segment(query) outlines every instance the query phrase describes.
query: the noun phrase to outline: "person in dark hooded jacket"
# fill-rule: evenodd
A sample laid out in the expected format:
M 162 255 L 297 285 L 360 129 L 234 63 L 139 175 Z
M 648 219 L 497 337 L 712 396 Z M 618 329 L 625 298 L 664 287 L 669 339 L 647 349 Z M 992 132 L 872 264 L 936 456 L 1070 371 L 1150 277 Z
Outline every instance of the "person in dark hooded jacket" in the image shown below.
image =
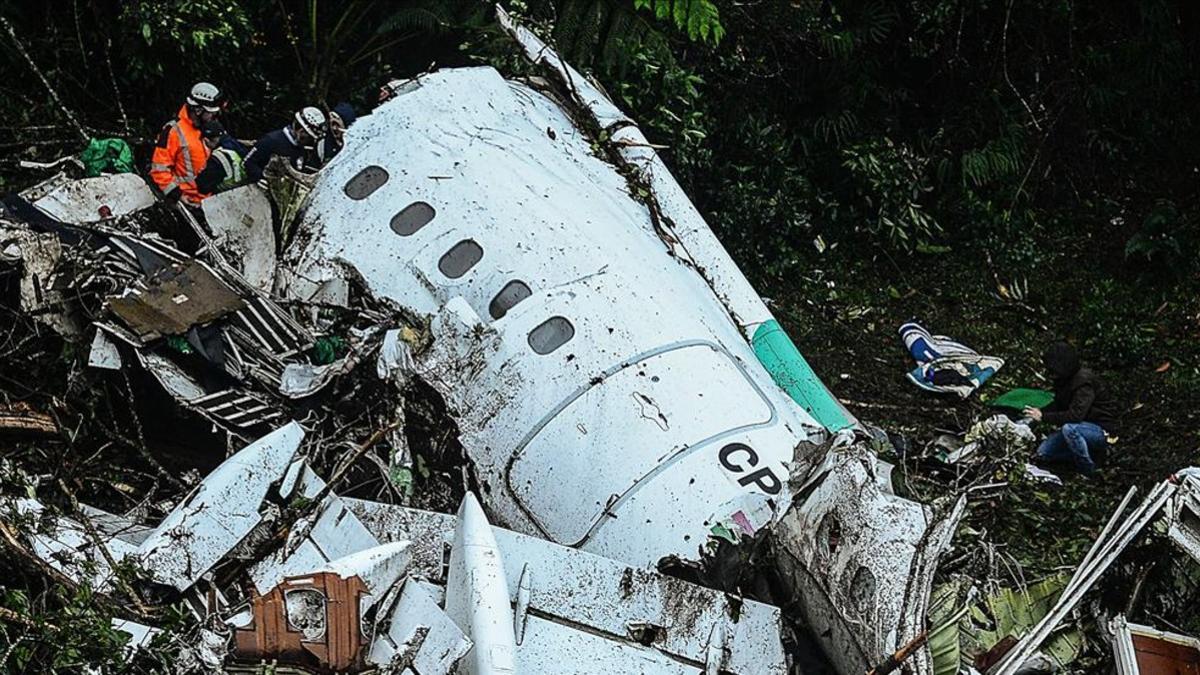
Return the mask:
M 1063 341 L 1049 346 L 1043 356 L 1043 364 L 1052 376 L 1054 384 L 1054 400 L 1043 409 L 1025 408 L 1025 414 L 1035 421 L 1042 421 L 1060 428 L 1044 440 L 1037 450 L 1038 459 L 1052 461 L 1071 461 L 1080 472 L 1086 474 L 1093 472 L 1097 461 L 1102 461 L 1107 448 L 1107 435 L 1116 431 L 1117 418 L 1114 412 L 1115 406 L 1097 375 L 1089 369 L 1082 367 L 1078 353 L 1074 347 Z

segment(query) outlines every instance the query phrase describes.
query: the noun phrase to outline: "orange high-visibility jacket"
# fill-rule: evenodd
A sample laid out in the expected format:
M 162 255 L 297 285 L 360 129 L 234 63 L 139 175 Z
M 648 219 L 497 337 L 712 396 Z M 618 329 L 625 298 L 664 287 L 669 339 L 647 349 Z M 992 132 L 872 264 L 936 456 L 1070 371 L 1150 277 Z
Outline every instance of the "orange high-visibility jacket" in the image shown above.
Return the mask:
M 170 196 L 175 189 L 181 190 L 183 199 L 192 204 L 199 204 L 204 197 L 197 189 L 195 178 L 205 166 L 209 156 L 209 151 L 202 141 L 201 133 L 191 120 L 186 105 L 180 107 L 177 119 L 167 123 L 162 129 L 152 156 L 149 175 L 165 196 Z

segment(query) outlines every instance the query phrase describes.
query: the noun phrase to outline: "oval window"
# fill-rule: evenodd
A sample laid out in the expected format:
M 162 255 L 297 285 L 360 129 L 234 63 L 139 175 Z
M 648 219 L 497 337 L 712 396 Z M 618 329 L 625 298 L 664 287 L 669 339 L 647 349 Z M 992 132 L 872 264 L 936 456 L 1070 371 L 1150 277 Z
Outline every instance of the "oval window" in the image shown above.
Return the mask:
M 822 519 L 818 527 L 817 538 L 817 542 L 820 549 L 825 555 L 831 555 L 835 554 L 840 544 L 841 538 L 841 526 L 839 521 L 833 511 L 829 511 Z
M 494 319 L 499 319 L 505 316 L 510 309 L 525 299 L 531 296 L 531 290 L 526 284 L 518 280 L 513 280 L 504 286 L 489 304 L 489 312 Z
M 385 168 L 375 165 L 371 165 L 364 168 L 348 181 L 344 187 L 345 194 L 353 200 L 363 200 L 387 182 L 389 175 Z
M 456 279 L 461 277 L 469 271 L 483 256 L 483 249 L 474 240 L 463 240 L 455 245 L 440 258 L 438 265 L 439 271 L 450 279 Z
M 410 236 L 418 231 L 431 221 L 436 214 L 435 209 L 427 203 L 419 201 L 407 206 L 391 218 L 390 225 L 391 229 L 400 236 Z
M 871 612 L 876 606 L 875 597 L 877 585 L 875 577 L 871 570 L 864 566 L 860 566 L 853 577 L 849 589 L 849 596 L 854 605 L 864 617 L 869 616 Z
M 542 355 L 550 354 L 574 337 L 574 327 L 565 317 L 555 316 L 540 324 L 531 331 L 528 337 L 528 343 L 535 353 Z
M 326 616 L 325 597 L 320 591 L 313 589 L 286 590 L 284 597 L 287 621 L 290 629 L 300 632 L 306 641 L 320 640 L 326 633 Z

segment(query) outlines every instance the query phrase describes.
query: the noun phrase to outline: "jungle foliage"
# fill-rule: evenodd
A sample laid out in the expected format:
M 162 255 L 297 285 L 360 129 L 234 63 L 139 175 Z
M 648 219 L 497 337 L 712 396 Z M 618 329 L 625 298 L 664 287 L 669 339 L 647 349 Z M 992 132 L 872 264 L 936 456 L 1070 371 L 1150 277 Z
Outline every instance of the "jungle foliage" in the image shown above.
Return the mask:
M 1187 252 L 1197 239 L 1195 103 L 1198 95 L 1196 61 L 1200 9 L 1182 0 L 1149 0 L 1137 3 L 1081 3 L 1070 0 L 903 0 L 805 0 L 742 4 L 720 0 L 510 0 L 503 5 L 541 28 L 573 63 L 594 73 L 668 151 L 673 166 L 733 247 L 760 255 L 767 267 L 783 269 L 815 238 L 864 242 L 899 251 L 960 240 L 1017 249 L 1042 227 L 1078 226 L 1097 234 L 1132 264 L 1190 262 Z M 8 0 L 2 12 L 63 101 L 91 129 L 148 139 L 196 78 L 216 80 L 232 95 L 234 131 L 252 137 L 305 101 L 369 103 L 378 84 L 391 75 L 410 75 L 432 65 L 460 65 L 487 54 L 480 47 L 491 28 L 488 3 L 474 0 L 366 0 L 285 2 L 262 0 L 75 0 L 70 3 L 19 3 Z M 65 149 L 71 131 L 8 35 L 0 40 L 6 62 L 0 147 L 26 155 Z M 32 144 L 22 130 L 45 129 Z

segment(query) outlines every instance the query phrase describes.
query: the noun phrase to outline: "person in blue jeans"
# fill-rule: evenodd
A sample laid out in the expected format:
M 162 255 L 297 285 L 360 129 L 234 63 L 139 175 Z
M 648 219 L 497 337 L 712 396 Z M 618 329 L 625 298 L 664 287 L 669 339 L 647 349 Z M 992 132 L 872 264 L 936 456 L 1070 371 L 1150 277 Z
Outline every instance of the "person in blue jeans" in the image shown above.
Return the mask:
M 1097 375 L 1089 369 L 1082 367 L 1078 352 L 1067 342 L 1058 342 L 1047 348 L 1042 359 L 1054 382 L 1054 401 L 1043 409 L 1027 407 L 1024 411 L 1028 418 L 1060 427 L 1044 440 L 1037 451 L 1035 460 L 1048 463 L 1070 463 L 1083 474 L 1091 474 L 1106 455 L 1108 434 L 1115 433 L 1117 421 L 1114 403 Z

